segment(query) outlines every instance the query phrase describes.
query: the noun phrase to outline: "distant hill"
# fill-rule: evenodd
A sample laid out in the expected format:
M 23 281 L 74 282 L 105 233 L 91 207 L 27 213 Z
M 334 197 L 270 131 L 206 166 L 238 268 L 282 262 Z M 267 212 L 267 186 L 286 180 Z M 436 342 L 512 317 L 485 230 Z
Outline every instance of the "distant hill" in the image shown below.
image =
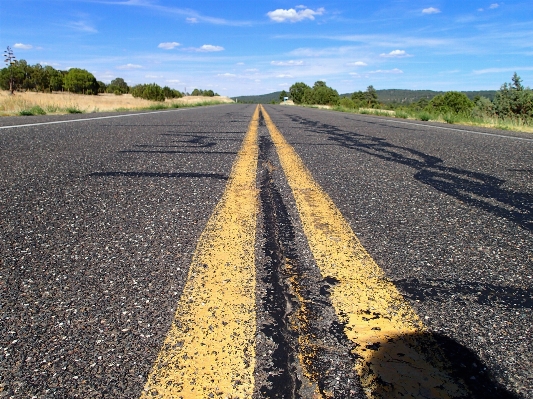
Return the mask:
M 239 102 L 245 103 L 266 104 L 270 103 L 272 100 L 279 101 L 281 91 L 277 91 L 272 93 L 260 95 L 242 96 L 238 96 L 234 97 Z
M 440 94 L 444 94 L 444 91 L 420 90 L 388 89 L 384 90 L 377 90 L 378 97 L 379 101 L 386 104 L 389 103 L 402 103 L 407 104 L 415 102 L 423 98 L 430 99 Z M 279 101 L 280 91 L 267 94 L 246 96 L 237 96 L 237 102 L 265 104 L 270 103 L 272 100 Z M 486 91 L 463 91 L 471 100 L 477 95 L 486 97 L 492 100 L 497 92 L 496 90 L 490 91 L 484 90 Z M 347 93 L 339 95 L 342 97 L 350 97 L 352 93 Z

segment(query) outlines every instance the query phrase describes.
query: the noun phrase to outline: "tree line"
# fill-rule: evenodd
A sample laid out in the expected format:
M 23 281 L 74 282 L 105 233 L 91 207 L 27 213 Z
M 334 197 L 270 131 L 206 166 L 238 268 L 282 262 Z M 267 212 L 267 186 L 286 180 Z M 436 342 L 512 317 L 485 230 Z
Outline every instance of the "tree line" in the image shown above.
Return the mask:
M 329 87 L 322 81 L 318 81 L 311 87 L 302 82 L 297 82 L 290 87 L 288 95 L 296 104 L 340 106 L 351 109 L 365 108 L 386 109 L 410 111 L 424 111 L 437 115 L 454 115 L 471 118 L 477 118 L 490 117 L 504 119 L 516 119 L 529 124 L 533 123 L 533 90 L 523 86 L 522 80 L 515 71 L 511 83 L 504 83 L 497 92 L 493 100 L 477 95 L 472 101 L 463 92 L 451 91 L 438 95 L 430 99 L 423 98 L 408 105 L 395 103 L 386 105 L 380 102 L 376 91 L 371 84 L 365 92 L 361 91 L 354 92 L 348 97 L 340 97 L 337 91 Z M 286 92 L 281 92 L 280 99 L 287 96 Z
M 0 89 L 9 91 L 11 78 L 13 82 L 13 89 L 17 91 L 29 91 L 48 92 L 61 91 L 89 95 L 96 95 L 100 93 L 111 93 L 117 95 L 130 93 L 134 97 L 157 101 L 183 97 L 184 93 L 166 86 L 162 87 L 155 83 L 145 84 L 138 84 L 130 87 L 123 78 L 117 77 L 108 84 L 97 80 L 92 73 L 84 69 L 72 68 L 67 71 L 58 70 L 48 65 L 44 66 L 40 64 L 30 65 L 24 60 L 19 60 L 0 70 Z M 192 95 L 213 97 L 219 95 L 211 90 L 194 89 Z

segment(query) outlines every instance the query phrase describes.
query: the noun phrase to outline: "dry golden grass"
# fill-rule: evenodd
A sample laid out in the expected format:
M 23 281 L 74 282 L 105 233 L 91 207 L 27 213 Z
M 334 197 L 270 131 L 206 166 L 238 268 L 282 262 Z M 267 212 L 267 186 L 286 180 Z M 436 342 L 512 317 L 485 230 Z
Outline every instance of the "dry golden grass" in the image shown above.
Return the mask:
M 25 92 L 17 92 L 12 97 L 8 91 L 0 91 L 0 116 L 19 115 L 20 112 L 38 106 L 48 114 L 67 113 L 69 109 L 75 109 L 85 112 L 96 112 L 113 111 L 119 109 L 145 109 L 153 106 L 164 105 L 169 106 L 173 104 L 193 105 L 205 102 L 209 102 L 232 103 L 234 101 L 227 97 L 214 97 L 192 96 L 176 99 L 167 99 L 164 103 L 135 98 L 129 94 L 122 95 L 118 96 L 113 94 L 100 94 L 96 96 L 67 93 L 47 93 Z

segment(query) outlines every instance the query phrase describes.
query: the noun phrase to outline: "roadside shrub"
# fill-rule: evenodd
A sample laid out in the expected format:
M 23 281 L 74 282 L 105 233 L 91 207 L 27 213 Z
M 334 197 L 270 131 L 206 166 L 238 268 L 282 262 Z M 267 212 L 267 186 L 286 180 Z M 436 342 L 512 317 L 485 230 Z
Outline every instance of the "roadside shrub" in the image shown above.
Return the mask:
M 463 93 L 454 91 L 451 91 L 444 94 L 435 96 L 428 104 L 428 108 L 438 113 L 446 114 L 451 113 L 468 115 L 474 107 L 474 103 Z
M 458 122 L 459 117 L 458 119 L 457 114 L 450 113 L 446 113 L 443 117 L 444 121 L 449 124 L 453 124 L 457 122 Z
M 133 97 L 140 98 L 153 101 L 165 101 L 165 97 L 163 91 L 161 87 L 155 83 L 150 84 L 142 84 L 134 86 L 130 91 Z
M 23 110 L 19 112 L 19 115 L 24 116 L 42 115 L 46 115 L 46 113 L 44 109 L 43 109 L 39 106 L 34 106 L 30 108 Z
M 403 111 L 397 111 L 396 110 L 395 115 L 398 118 L 407 119 L 409 115 L 407 112 Z
M 68 113 L 71 114 L 80 114 L 84 112 L 77 107 L 68 107 L 64 110 Z
M 423 111 L 418 114 L 418 119 L 422 121 L 429 121 L 431 119 L 431 115 L 430 113 L 426 111 Z
M 118 90 L 114 90 L 113 94 L 114 92 L 114 94 L 119 96 L 123 94 L 120 90 L 116 89 Z
M 344 97 L 340 99 L 339 104 L 342 107 L 350 109 L 354 109 L 355 108 L 355 104 L 353 100 L 352 99 L 347 97 Z

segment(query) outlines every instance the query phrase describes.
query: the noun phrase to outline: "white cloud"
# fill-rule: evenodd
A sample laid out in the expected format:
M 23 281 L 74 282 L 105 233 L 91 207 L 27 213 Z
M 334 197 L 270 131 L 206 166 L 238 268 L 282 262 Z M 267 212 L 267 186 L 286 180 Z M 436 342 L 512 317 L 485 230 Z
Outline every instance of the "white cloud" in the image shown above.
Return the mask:
M 380 54 L 381 57 L 390 58 L 400 58 L 411 57 L 412 55 L 406 53 L 406 51 L 402 50 L 394 50 L 389 53 L 384 53 Z
M 374 74 L 402 74 L 403 72 L 403 71 L 397 68 L 395 68 L 391 70 L 378 70 L 369 72 L 367 73 Z
M 13 48 L 20 49 L 28 50 L 33 48 L 33 46 L 29 44 L 17 43 L 15 44 L 14 44 Z
M 166 50 L 170 50 L 176 48 L 174 47 L 180 46 L 180 43 L 176 42 L 163 42 L 158 45 L 158 48 L 161 48 Z
M 140 69 L 144 68 L 140 65 L 139 65 L 128 63 L 130 64 L 120 65 L 122 66 L 117 66 L 116 69 L 125 70 L 129 70 Z
M 229 73 L 226 73 L 222 74 L 217 74 L 217 76 L 222 77 L 236 77 L 236 75 L 234 74 Z
M 423 9 L 422 12 L 424 14 L 434 14 L 441 13 L 441 10 L 437 8 L 431 7 L 429 8 Z
M 293 78 L 293 76 L 288 74 L 281 74 L 276 76 L 278 78 Z
M 203 45 L 196 51 L 205 52 L 216 52 L 223 51 L 224 49 L 224 47 L 212 45 L 205 44 L 207 45 Z
M 490 5 L 489 8 L 490 9 L 495 9 L 499 7 L 499 4 L 498 3 L 494 3 Z
M 243 62 L 240 62 L 236 63 L 236 65 L 245 65 L 245 63 Z
M 367 66 L 368 64 L 364 62 L 360 61 L 358 61 L 356 62 L 346 64 L 349 66 Z
M 288 61 L 273 61 L 272 60 L 271 65 L 280 66 L 299 66 L 303 65 L 303 61 L 298 61 L 290 60 Z
M 166 82 L 171 83 L 180 83 L 180 80 L 176 79 L 168 79 L 170 80 L 166 80 Z
M 260 71 L 256 68 L 249 68 L 251 69 L 247 69 L 244 71 L 249 72 L 256 72 Z
M 198 19 L 195 17 L 189 17 L 191 18 L 186 18 L 186 22 L 193 24 L 198 23 Z
M 145 75 L 145 78 L 154 79 L 159 78 L 163 78 L 163 76 L 155 75 Z
M 304 6 L 297 6 L 298 11 L 294 9 L 278 9 L 271 11 L 267 13 L 268 17 L 273 21 L 278 22 L 298 22 L 306 19 L 313 20 L 315 19 L 315 15 L 323 15 L 326 9 L 322 8 L 319 8 L 316 10 L 309 9 Z

